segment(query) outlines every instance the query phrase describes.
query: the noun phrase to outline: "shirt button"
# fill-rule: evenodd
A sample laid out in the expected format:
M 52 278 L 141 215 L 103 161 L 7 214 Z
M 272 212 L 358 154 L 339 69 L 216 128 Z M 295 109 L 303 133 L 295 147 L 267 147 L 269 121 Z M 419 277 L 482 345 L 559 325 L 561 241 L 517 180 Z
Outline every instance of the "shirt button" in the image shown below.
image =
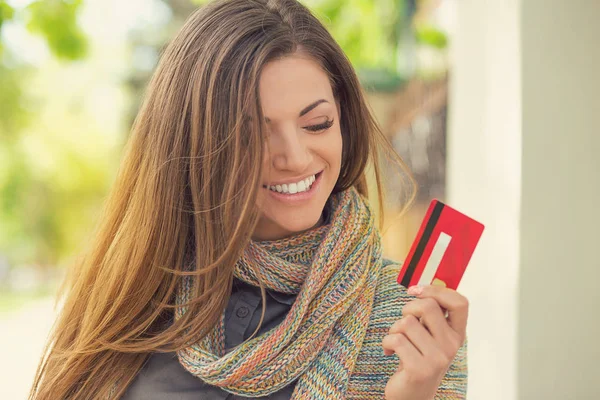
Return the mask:
M 240 318 L 244 318 L 249 314 L 249 310 L 247 307 L 243 306 L 236 310 L 236 316 Z

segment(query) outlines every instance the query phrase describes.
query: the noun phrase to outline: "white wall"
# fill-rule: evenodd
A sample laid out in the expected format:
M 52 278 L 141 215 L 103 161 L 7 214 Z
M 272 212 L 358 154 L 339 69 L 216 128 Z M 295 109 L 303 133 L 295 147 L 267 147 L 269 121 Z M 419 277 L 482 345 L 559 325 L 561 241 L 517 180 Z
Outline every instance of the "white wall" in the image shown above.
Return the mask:
M 469 399 L 504 400 L 516 398 L 516 306 L 519 258 L 520 167 L 521 136 L 519 0 L 492 1 L 462 0 L 457 2 L 457 25 L 452 44 L 452 72 L 451 76 L 448 151 L 448 203 L 484 223 L 486 229 L 459 289 L 472 301 L 468 329 L 469 345 Z
M 523 154 L 521 216 L 521 259 L 519 283 L 518 388 L 519 399 L 600 399 L 600 258 L 597 252 L 600 240 L 600 99 L 600 0 L 561 1 L 557 0 L 528 0 L 522 4 L 522 68 Z
M 460 289 L 471 299 L 471 313 L 468 331 L 470 343 L 470 378 L 469 399 L 600 399 L 600 355 L 600 291 L 595 288 L 600 280 L 600 260 L 594 253 L 600 236 L 596 231 L 600 225 L 600 22 L 600 1 L 520 0 L 489 1 L 457 0 L 457 28 L 453 39 L 448 160 L 448 202 L 479 219 L 488 226 Z

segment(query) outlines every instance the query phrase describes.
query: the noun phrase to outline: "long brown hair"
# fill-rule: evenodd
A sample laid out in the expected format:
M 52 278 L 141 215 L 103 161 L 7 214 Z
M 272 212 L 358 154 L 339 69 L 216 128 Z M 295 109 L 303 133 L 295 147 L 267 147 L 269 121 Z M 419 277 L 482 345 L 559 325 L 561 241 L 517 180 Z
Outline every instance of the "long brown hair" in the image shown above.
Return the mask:
M 256 206 L 264 147 L 264 120 L 260 105 L 258 82 L 262 68 L 272 60 L 301 50 L 317 61 L 330 78 L 334 94 L 340 106 L 343 149 L 341 174 L 334 190 L 341 191 L 353 186 L 366 195 L 365 167 L 372 164 L 380 202 L 382 197 L 378 162 L 381 148 L 394 155 L 367 106 L 354 70 L 342 51 L 324 27 L 304 6 L 293 0 L 220 0 L 196 10 L 166 49 L 152 78 L 126 147 L 121 167 L 109 198 L 95 238 L 68 278 L 64 305 L 51 335 L 29 398 L 46 400 L 106 398 L 110 393 L 119 398 L 151 352 L 179 350 L 205 335 L 217 322 L 227 303 L 233 277 L 234 266 L 251 237 L 258 218 Z M 195 296 L 183 318 L 174 321 L 170 318 L 175 307 L 174 294 L 184 274 L 195 274 Z

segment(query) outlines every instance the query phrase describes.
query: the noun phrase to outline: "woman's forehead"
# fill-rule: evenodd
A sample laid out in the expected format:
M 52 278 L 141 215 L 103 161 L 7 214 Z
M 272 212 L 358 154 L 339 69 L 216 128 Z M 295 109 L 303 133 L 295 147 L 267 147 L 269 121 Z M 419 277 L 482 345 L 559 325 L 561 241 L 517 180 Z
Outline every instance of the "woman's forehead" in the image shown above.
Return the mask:
M 259 88 L 262 109 L 266 117 L 271 119 L 278 115 L 293 114 L 297 117 L 308 106 L 318 101 L 323 100 L 319 105 L 334 104 L 333 93 L 328 75 L 317 62 L 308 57 L 295 54 L 272 61 L 265 65 L 260 77 Z

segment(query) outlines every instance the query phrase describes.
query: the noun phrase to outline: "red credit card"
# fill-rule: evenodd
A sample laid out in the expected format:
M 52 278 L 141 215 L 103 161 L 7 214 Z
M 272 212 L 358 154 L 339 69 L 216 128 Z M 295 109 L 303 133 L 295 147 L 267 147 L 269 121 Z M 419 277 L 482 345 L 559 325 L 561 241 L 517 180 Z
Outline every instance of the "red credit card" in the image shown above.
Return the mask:
M 484 226 L 480 223 L 437 200 L 433 200 L 430 205 L 397 279 L 398 283 L 407 288 L 416 285 L 440 285 L 456 290 L 484 230 Z

